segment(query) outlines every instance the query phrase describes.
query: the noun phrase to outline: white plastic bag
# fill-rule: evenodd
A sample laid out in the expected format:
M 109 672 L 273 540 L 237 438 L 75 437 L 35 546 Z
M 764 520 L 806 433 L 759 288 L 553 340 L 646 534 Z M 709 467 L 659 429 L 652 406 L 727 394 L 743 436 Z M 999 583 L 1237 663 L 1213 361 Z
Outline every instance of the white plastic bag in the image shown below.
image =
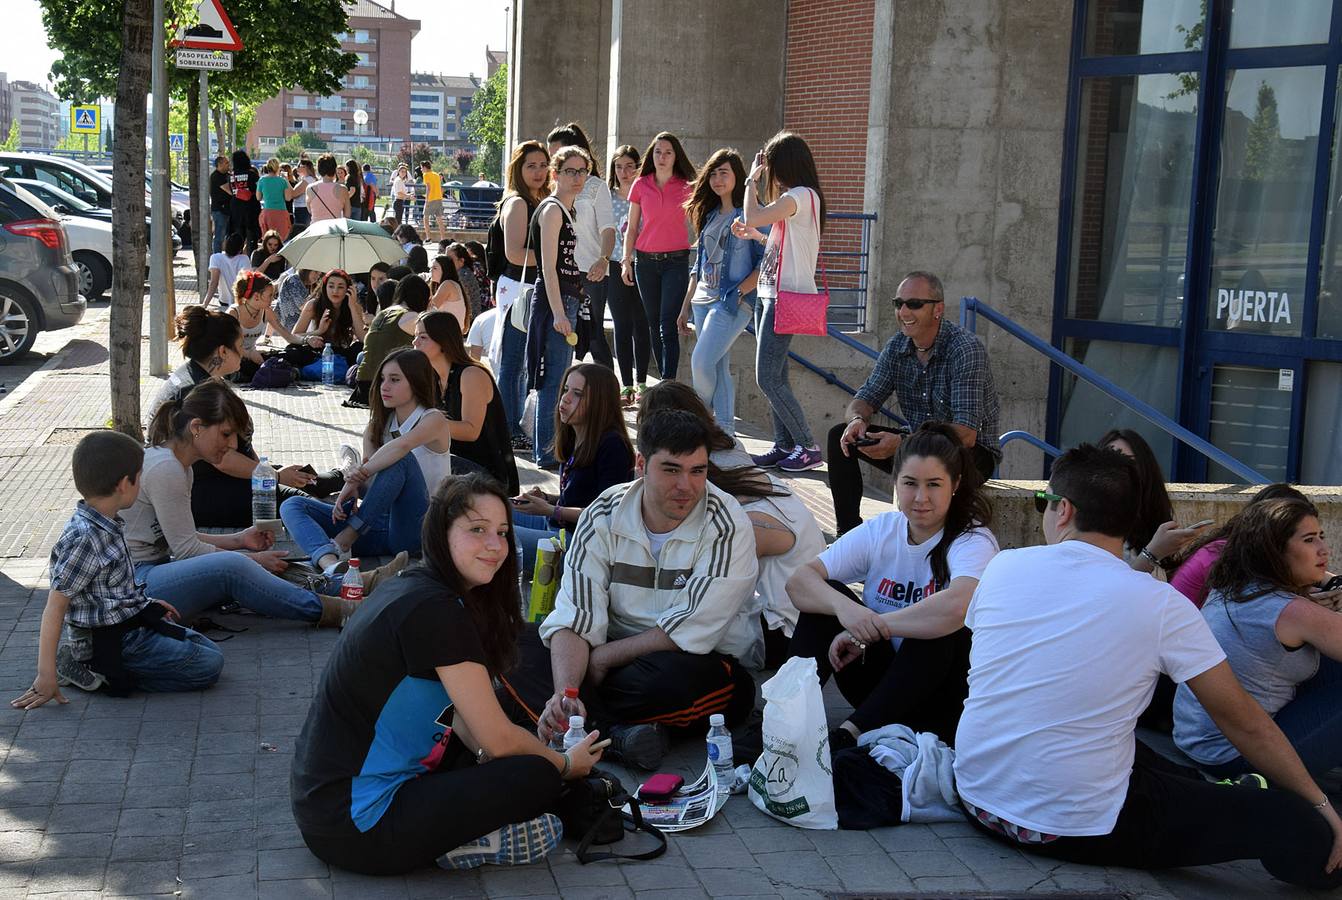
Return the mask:
M 752 803 L 768 815 L 798 827 L 833 830 L 838 827 L 827 726 L 815 659 L 794 656 L 761 688 L 765 701 L 763 728 L 763 752 L 754 765 L 748 791 Z
M 538 403 L 538 391 L 532 390 L 528 392 L 524 404 L 521 425 L 523 431 L 529 440 L 535 441 L 537 407 Z

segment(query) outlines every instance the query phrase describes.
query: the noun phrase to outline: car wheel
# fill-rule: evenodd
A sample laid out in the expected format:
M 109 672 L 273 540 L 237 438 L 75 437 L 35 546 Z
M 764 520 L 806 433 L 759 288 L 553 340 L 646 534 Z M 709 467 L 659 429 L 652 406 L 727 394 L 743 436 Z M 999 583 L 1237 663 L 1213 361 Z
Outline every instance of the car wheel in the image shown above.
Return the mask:
M 26 353 L 32 346 L 36 339 L 39 329 L 35 306 L 31 300 L 8 287 L 0 286 L 0 364 L 7 364 L 13 362 Z
M 109 265 L 99 254 L 89 251 L 80 251 L 73 254 L 73 260 L 77 271 L 79 291 L 88 301 L 102 297 L 110 285 L 112 272 Z

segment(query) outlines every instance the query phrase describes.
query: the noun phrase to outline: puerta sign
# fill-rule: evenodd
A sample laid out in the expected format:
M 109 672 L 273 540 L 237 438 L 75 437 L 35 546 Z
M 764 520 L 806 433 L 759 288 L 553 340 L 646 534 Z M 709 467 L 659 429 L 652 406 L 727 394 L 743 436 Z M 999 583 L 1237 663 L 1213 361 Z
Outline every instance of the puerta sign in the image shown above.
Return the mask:
M 1253 331 L 1268 331 L 1278 334 L 1298 334 L 1300 330 L 1299 307 L 1288 290 L 1268 290 L 1264 284 L 1263 289 L 1243 288 L 1221 288 L 1217 290 L 1211 306 L 1210 329 L 1219 331 L 1247 329 L 1251 326 Z

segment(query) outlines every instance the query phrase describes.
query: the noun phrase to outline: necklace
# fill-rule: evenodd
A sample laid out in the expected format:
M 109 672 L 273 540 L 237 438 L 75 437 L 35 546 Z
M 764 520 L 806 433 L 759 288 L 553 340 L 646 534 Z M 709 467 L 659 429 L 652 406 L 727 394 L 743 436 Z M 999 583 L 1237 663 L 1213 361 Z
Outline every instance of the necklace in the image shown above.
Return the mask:
M 911 338 L 911 342 L 915 348 L 916 351 L 922 353 L 926 353 L 933 349 L 934 344 L 927 347 L 919 347 Z

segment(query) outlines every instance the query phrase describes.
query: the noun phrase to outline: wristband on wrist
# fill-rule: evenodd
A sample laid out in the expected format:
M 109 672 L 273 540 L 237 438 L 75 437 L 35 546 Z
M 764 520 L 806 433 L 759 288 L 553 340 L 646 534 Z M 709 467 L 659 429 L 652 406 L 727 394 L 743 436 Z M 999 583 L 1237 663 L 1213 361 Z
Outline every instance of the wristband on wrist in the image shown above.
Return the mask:
M 1330 805 L 1330 799 L 1325 795 L 1322 800 L 1317 804 L 1313 804 L 1313 809 L 1321 811 Z
M 1148 548 L 1144 547 L 1139 551 L 1139 555 L 1149 561 L 1153 567 L 1160 567 L 1160 562 L 1157 558 Z
M 565 751 L 561 754 L 564 760 L 564 764 L 560 774 L 562 779 L 570 773 L 572 761 L 568 751 Z
M 854 422 L 860 420 L 869 423 L 869 418 L 863 415 L 859 414 L 854 416 L 850 419 L 848 424 L 850 425 Z

